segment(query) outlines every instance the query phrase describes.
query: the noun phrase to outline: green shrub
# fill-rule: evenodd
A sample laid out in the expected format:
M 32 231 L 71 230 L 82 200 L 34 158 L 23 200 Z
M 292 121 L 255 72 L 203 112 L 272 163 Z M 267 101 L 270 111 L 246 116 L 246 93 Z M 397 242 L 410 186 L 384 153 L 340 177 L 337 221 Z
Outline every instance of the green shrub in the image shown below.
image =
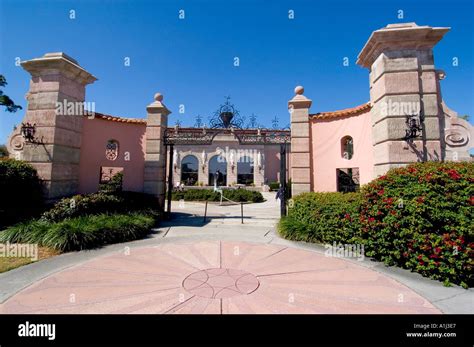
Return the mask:
M 474 285 L 474 163 L 460 162 L 443 163 L 429 162 L 412 164 L 404 168 L 394 169 L 363 187 L 360 193 L 310 193 L 302 194 L 294 198 L 294 207 L 289 209 L 288 217 L 282 219 L 279 224 L 279 231 L 285 238 L 312 242 L 335 243 L 364 243 L 365 254 L 389 265 L 394 265 L 415 271 L 425 276 L 442 281 L 446 284 L 455 283 L 467 288 Z
M 133 213 L 129 214 L 115 214 L 111 215 L 105 214 L 69 218 L 59 222 L 51 222 L 44 220 L 36 220 L 17 224 L 8 228 L 0 233 L 0 242 L 4 242 L 35 243 L 41 246 L 50 247 L 63 252 L 94 248 L 113 243 L 130 241 L 141 238 L 147 235 L 155 223 L 155 218 L 145 213 Z
M 271 182 L 269 183 L 269 187 L 271 191 L 278 191 L 279 187 L 280 187 L 280 183 L 276 181 L 275 182 Z
M 7 147 L 4 145 L 0 145 L 0 158 L 5 158 L 9 156 L 9 153 Z
M 121 213 L 129 211 L 134 211 L 148 209 L 158 211 L 158 201 L 154 196 L 142 193 L 125 191 L 114 194 L 106 193 L 102 192 L 84 195 L 77 195 L 70 198 L 65 198 L 59 201 L 49 210 L 42 214 L 42 219 L 46 221 L 57 222 L 64 219 L 88 215 L 107 213 Z
M 282 219 L 279 224 L 279 231 L 282 236 L 289 239 L 303 241 L 329 243 L 355 243 L 360 242 L 357 236 L 360 228 L 359 215 L 361 201 L 361 197 L 359 193 L 305 193 L 297 196 L 290 202 L 287 217 Z
M 38 177 L 36 170 L 29 164 L 25 162 L 7 158 L 2 158 L 0 161 L 0 227 L 5 226 L 36 215 L 42 211 L 44 205 L 42 193 L 42 184 Z
M 123 172 L 119 172 L 114 175 L 109 181 L 105 183 L 101 183 L 99 186 L 99 192 L 116 194 L 122 192 L 123 182 Z
M 361 233 L 366 245 L 366 254 L 391 265 L 395 265 L 415 271 L 434 279 L 459 284 L 466 288 L 474 285 L 474 239 L 474 162 L 455 162 L 445 163 L 429 162 L 413 164 L 404 168 L 392 169 L 385 175 L 373 181 L 362 189 L 364 199 L 360 220 L 362 224 Z
M 210 189 L 189 189 L 182 191 L 174 191 L 172 194 L 172 199 L 175 200 L 196 201 L 220 201 L 220 193 L 214 191 Z M 257 191 L 253 191 L 244 189 L 223 189 L 223 196 L 228 199 L 233 201 L 240 202 L 252 202 L 256 203 L 265 201 L 261 193 Z

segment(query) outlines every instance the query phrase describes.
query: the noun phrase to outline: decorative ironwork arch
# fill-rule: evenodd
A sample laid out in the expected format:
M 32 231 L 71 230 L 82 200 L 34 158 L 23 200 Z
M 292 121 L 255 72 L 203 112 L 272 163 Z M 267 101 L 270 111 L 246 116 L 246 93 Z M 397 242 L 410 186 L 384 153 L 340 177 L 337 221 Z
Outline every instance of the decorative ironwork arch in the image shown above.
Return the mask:
M 257 145 L 276 144 L 280 145 L 280 180 L 281 202 L 280 207 L 282 216 L 286 215 L 286 161 L 287 147 L 291 140 L 291 131 L 288 129 L 242 129 L 243 119 L 236 109 L 229 101 L 230 97 L 227 97 L 225 103 L 219 107 L 210 120 L 210 128 L 181 128 L 178 123 L 174 128 L 165 128 L 163 141 L 164 145 L 168 146 L 170 158 L 173 158 L 174 145 L 211 145 L 216 137 L 221 134 L 232 134 L 238 141 L 239 145 Z M 168 200 L 168 213 L 171 209 L 172 175 L 173 175 L 172 164 L 172 160 L 170 160 L 169 169 L 167 200 Z
M 164 144 L 169 146 L 170 145 L 211 145 L 216 137 L 221 134 L 233 134 L 238 141 L 240 145 L 282 144 L 290 143 L 291 139 L 291 132 L 287 130 L 259 129 L 256 130 L 252 129 L 214 128 L 209 129 L 205 128 L 185 128 L 175 127 L 165 129 L 164 138 Z
M 230 103 L 230 96 L 227 96 L 225 103 L 219 106 L 219 108 L 209 120 L 210 126 L 212 128 L 242 128 L 244 122 L 244 118 L 240 116 L 240 112 L 236 109 L 234 105 Z

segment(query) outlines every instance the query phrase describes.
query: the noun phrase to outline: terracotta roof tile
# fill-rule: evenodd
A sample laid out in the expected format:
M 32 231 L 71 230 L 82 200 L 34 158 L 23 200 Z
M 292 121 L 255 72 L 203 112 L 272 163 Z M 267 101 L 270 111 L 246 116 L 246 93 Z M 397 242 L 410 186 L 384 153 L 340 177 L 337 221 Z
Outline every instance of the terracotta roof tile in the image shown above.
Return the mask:
M 321 119 L 332 119 L 345 117 L 356 116 L 366 112 L 370 110 L 372 106 L 371 107 L 370 103 L 366 103 L 362 105 L 361 105 L 351 108 L 329 112 L 322 112 L 314 114 L 309 114 L 310 118 L 314 120 Z
M 97 112 L 94 113 L 94 118 L 97 118 L 105 120 L 118 122 L 125 123 L 142 124 L 146 124 L 146 120 L 145 119 L 131 118 L 118 117 Z

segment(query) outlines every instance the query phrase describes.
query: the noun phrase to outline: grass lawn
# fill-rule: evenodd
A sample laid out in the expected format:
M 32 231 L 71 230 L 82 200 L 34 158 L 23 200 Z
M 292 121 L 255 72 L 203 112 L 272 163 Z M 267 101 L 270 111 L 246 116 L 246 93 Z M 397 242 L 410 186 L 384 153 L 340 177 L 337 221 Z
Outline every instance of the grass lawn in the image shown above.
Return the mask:
M 24 265 L 31 263 L 35 261 L 30 258 L 20 257 L 0 257 L 0 273 L 5 272 Z M 45 247 L 38 247 L 38 260 L 46 259 L 47 258 L 60 254 L 60 252 L 51 248 Z

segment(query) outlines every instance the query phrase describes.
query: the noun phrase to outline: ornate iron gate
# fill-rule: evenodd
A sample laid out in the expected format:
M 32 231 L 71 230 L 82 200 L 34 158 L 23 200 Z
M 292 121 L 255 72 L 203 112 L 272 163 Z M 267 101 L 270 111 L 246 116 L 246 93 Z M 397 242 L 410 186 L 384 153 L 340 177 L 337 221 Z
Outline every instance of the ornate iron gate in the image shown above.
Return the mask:
M 200 128 L 181 128 L 177 126 L 175 127 L 166 129 L 164 135 L 164 145 L 169 148 L 169 170 L 167 198 L 167 209 L 170 214 L 171 210 L 171 197 L 173 186 L 173 167 L 174 145 L 211 145 L 215 137 L 220 134 L 233 134 L 237 139 L 240 145 L 255 145 L 276 144 L 280 144 L 280 178 L 281 216 L 286 215 L 286 195 L 287 190 L 286 183 L 286 157 L 291 139 L 291 134 L 289 130 L 261 129 L 241 129 L 232 127 Z

